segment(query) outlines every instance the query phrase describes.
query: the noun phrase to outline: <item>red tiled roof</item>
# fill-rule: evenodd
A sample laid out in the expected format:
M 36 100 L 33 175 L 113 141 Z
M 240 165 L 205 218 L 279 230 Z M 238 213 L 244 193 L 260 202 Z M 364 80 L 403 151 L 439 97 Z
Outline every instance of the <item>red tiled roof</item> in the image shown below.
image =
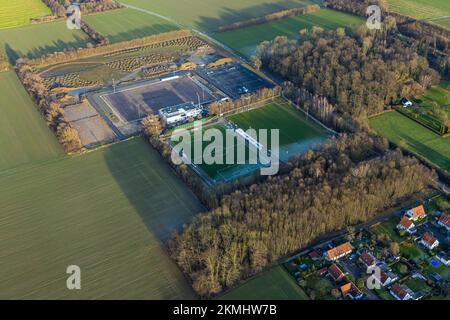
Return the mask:
M 328 269 L 329 274 L 330 274 L 334 281 L 336 281 L 336 282 L 340 280 L 344 277 L 344 274 L 336 264 L 332 264 Z
M 415 219 L 420 218 L 426 216 L 424 206 L 422 205 L 420 205 L 412 209 L 413 213 L 413 218 Z
M 439 221 L 441 223 L 450 228 L 450 215 L 446 213 L 443 213 L 440 218 Z
M 354 282 L 350 282 L 340 287 L 341 292 L 344 298 L 345 297 L 350 293 L 357 294 L 359 294 L 361 291 L 352 283 Z
M 400 223 L 405 229 L 409 229 L 413 224 L 413 222 L 412 221 L 407 218 L 409 217 L 403 216 L 400 222 Z
M 426 232 L 423 237 L 422 240 L 430 246 L 432 246 L 436 241 L 437 239 L 431 234 L 432 233 Z
M 353 249 L 353 248 L 349 242 L 347 242 L 345 243 L 340 245 L 327 251 L 327 255 L 328 259 L 333 260 L 342 255 L 350 253 Z

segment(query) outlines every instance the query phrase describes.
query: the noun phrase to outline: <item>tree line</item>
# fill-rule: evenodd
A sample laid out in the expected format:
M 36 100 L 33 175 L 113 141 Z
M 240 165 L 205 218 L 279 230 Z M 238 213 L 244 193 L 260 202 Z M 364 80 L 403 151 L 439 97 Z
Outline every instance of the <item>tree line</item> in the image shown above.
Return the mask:
M 310 5 L 304 7 L 288 9 L 272 13 L 267 15 L 233 23 L 229 25 L 219 27 L 218 30 L 220 32 L 225 32 L 237 29 L 266 23 L 276 21 L 283 19 L 320 11 L 320 5 Z
M 314 30 L 310 32 L 304 30 L 300 31 L 301 35 L 299 40 L 289 40 L 285 37 L 278 37 L 272 41 L 263 42 L 257 48 L 257 54 L 260 58 L 265 68 L 292 82 L 296 87 L 300 87 L 319 96 L 327 98 L 328 102 L 335 106 L 335 111 L 346 117 L 350 117 L 360 124 L 365 125 L 368 116 L 383 111 L 386 105 L 390 105 L 401 98 L 410 98 L 422 95 L 427 89 L 439 82 L 440 78 L 439 73 L 430 68 L 427 59 L 419 55 L 415 46 L 409 47 L 394 32 L 395 20 L 394 24 L 379 32 L 373 32 L 363 27 L 352 33 L 347 34 L 345 30 L 341 28 L 333 31 Z
M 37 66 L 44 66 L 72 61 L 84 58 L 105 54 L 110 54 L 128 50 L 133 50 L 143 46 L 152 45 L 168 41 L 192 36 L 192 33 L 188 30 L 177 30 L 168 32 L 122 42 L 94 47 L 90 46 L 83 48 L 74 48 L 68 49 L 62 52 L 58 52 L 50 53 L 44 56 L 29 60 L 29 64 Z
M 82 148 L 82 144 L 77 130 L 71 127 L 65 119 L 61 103 L 56 97 L 52 97 L 47 87 L 44 83 L 42 77 L 36 73 L 33 72 L 33 68 L 26 59 L 18 59 L 16 63 L 16 72 L 23 85 L 39 109 L 42 115 L 43 114 L 48 125 L 56 134 L 59 141 L 63 146 L 66 152 L 70 153 L 80 151 Z
M 81 12 L 85 14 L 105 11 L 123 8 L 121 4 L 113 0 L 80 0 L 76 2 L 79 4 Z M 67 8 L 71 5 L 72 1 L 68 0 L 42 0 L 50 9 L 55 16 L 60 17 L 65 17 Z
M 404 156 L 400 150 L 388 151 L 387 141 L 362 134 L 354 134 L 331 140 L 321 150 L 309 151 L 291 163 L 292 168 L 288 174 L 270 177 L 266 181 L 232 193 L 224 197 L 218 207 L 206 213 L 197 215 L 189 225 L 185 226 L 181 233 L 174 233 L 169 243 L 170 254 L 184 273 L 190 277 L 194 289 L 201 297 L 210 297 L 261 271 L 267 265 L 306 246 L 315 239 L 328 233 L 375 218 L 379 212 L 393 206 L 406 197 L 426 189 L 436 177 L 435 173 L 419 163 L 416 158 Z M 380 157 L 370 157 L 376 149 L 384 151 L 384 155 Z

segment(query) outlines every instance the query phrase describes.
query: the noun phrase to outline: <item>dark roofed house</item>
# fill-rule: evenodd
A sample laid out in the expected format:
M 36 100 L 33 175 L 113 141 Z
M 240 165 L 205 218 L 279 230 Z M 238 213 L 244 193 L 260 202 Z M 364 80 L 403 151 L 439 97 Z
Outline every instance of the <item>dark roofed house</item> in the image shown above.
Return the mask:
M 328 273 L 332 279 L 336 282 L 338 282 L 344 278 L 346 276 L 336 264 L 332 264 L 328 269 Z
M 450 215 L 446 213 L 443 213 L 439 219 L 438 222 L 439 225 L 445 228 L 446 228 L 447 232 L 449 232 L 450 230 Z
M 376 263 L 376 261 L 374 257 L 366 250 L 364 250 L 360 255 L 358 260 L 367 268 L 368 268 L 375 265 Z
M 412 300 L 413 298 L 413 293 L 410 289 L 405 286 L 400 285 L 400 284 L 397 283 L 393 285 L 390 291 L 391 294 L 398 300 Z
M 319 253 L 315 250 L 311 251 L 308 255 L 312 260 L 316 260 L 320 259 L 320 257 Z

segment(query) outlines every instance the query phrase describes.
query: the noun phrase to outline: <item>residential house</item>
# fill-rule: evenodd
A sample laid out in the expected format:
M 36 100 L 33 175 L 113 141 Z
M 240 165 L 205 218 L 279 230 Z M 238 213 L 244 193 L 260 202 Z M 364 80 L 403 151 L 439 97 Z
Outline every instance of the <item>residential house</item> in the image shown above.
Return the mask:
M 437 238 L 433 236 L 430 232 L 426 232 L 423 236 L 421 241 L 420 242 L 421 244 L 427 248 L 427 249 L 432 250 L 438 246 L 439 244 L 439 242 Z
M 443 213 L 439 219 L 437 224 L 443 227 L 448 231 L 446 232 L 450 232 L 450 215 L 446 213 Z
M 315 261 L 319 259 L 320 259 L 320 257 L 319 253 L 315 250 L 311 251 L 308 255 L 313 261 Z
M 412 300 L 414 295 L 414 293 L 407 287 L 403 285 L 397 283 L 393 285 L 390 291 L 391 295 L 397 299 L 398 300 Z
M 406 211 L 405 216 L 409 218 L 410 220 L 415 221 L 425 218 L 426 216 L 425 210 L 423 205 L 420 205 L 416 207 Z
M 367 250 L 363 250 L 365 251 L 362 251 L 359 257 L 358 261 L 362 263 L 366 268 L 366 270 L 370 267 L 374 266 L 376 264 L 376 260 Z
M 353 248 L 349 242 L 347 242 L 329 250 L 325 252 L 325 258 L 330 261 L 335 261 L 351 253 L 353 249 Z
M 374 273 L 375 279 L 380 285 L 380 286 L 385 287 L 390 285 L 397 280 L 398 280 L 398 276 L 392 272 L 388 271 L 386 272 L 380 269 L 380 272 L 378 273 L 376 272 Z M 378 276 L 379 274 L 379 278 Z
M 340 288 L 343 298 L 347 299 L 358 300 L 364 297 L 363 293 L 360 290 L 353 282 L 350 282 L 346 284 L 340 287 Z
M 436 255 L 436 258 L 442 263 L 447 266 L 450 266 L 450 255 L 442 251 Z
M 345 276 L 345 275 L 341 270 L 336 264 L 332 264 L 328 269 L 328 273 L 332 279 L 336 282 L 338 282 L 342 280 Z
M 399 224 L 397 225 L 397 229 L 406 231 L 407 232 L 411 234 L 415 232 L 415 226 L 413 222 L 405 215 L 406 216 L 403 216 Z

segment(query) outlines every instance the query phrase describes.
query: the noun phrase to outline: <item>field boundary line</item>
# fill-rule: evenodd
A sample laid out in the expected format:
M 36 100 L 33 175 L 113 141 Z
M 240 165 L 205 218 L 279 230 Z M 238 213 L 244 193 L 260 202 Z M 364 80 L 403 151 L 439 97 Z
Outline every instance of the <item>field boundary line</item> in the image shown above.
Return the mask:
M 334 130 L 330 128 L 320 121 L 313 116 L 312 114 L 308 113 L 305 111 L 298 105 L 286 97 L 285 96 L 283 92 L 282 91 L 281 96 L 285 101 L 287 101 L 292 107 L 292 105 L 296 107 L 296 109 L 300 110 L 307 118 L 312 118 L 314 122 L 315 122 L 328 131 L 332 133 L 334 134 L 332 135 L 339 135 L 339 133 Z

